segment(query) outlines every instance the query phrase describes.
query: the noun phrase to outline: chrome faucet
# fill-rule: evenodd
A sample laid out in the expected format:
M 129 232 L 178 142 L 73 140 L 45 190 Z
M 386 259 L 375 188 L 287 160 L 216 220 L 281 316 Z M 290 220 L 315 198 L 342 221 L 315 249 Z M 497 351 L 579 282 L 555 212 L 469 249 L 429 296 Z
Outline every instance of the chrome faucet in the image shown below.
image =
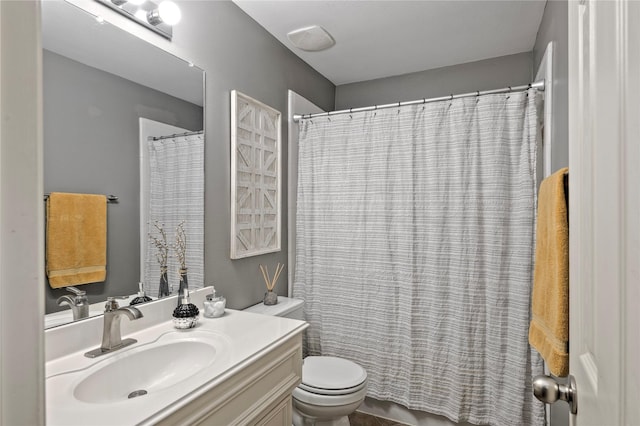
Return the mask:
M 57 299 L 57 303 L 60 307 L 67 303 L 71 309 L 73 316 L 73 321 L 89 317 L 89 305 L 88 300 L 86 296 L 86 292 L 78 289 L 72 286 L 66 287 L 67 291 L 74 293 L 74 297 L 67 295 L 62 296 Z
M 122 340 L 121 335 L 120 321 L 123 315 L 127 316 L 131 320 L 135 320 L 143 317 L 142 311 L 132 306 L 128 306 L 115 309 L 111 309 L 108 303 L 104 315 L 104 320 L 102 344 L 101 347 L 85 353 L 86 357 L 93 358 L 121 349 L 134 343 L 137 343 L 135 339 L 129 338 Z

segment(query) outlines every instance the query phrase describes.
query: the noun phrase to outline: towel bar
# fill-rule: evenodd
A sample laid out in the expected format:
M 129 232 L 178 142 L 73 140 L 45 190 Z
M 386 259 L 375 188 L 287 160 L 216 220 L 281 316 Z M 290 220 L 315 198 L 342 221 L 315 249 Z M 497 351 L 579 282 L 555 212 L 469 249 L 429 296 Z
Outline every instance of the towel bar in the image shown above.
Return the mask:
M 114 195 L 108 195 L 106 196 L 108 204 L 109 203 L 117 203 L 119 199 L 119 197 Z M 46 201 L 48 199 L 49 195 L 49 193 L 45 193 L 44 196 L 44 201 Z

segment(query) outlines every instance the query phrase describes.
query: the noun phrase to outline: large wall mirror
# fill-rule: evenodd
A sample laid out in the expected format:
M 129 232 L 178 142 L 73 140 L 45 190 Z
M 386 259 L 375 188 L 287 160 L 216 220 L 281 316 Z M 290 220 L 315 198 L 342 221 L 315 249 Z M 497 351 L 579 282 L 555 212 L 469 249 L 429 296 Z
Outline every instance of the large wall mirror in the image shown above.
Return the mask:
M 184 221 L 188 239 L 188 250 L 198 258 L 189 264 L 189 286 L 202 287 L 203 240 L 204 194 L 204 134 L 204 71 L 194 65 L 136 37 L 62 0 L 42 2 L 44 130 L 44 193 L 54 192 L 114 195 L 119 200 L 107 204 L 107 272 L 105 281 L 75 286 L 85 292 L 91 305 L 90 316 L 102 314 L 105 299 L 110 296 L 136 296 L 139 282 L 144 281 L 149 296 L 158 297 L 159 266 L 148 238 L 159 211 L 170 219 L 162 219 L 169 244 L 173 243 L 177 223 Z M 46 295 L 45 328 L 74 320 L 69 306 L 57 304 L 61 297 L 72 294 L 64 288 L 52 288 L 47 280 L 43 287 Z M 177 267 L 169 261 L 169 286 L 176 291 Z M 167 169 L 157 169 L 175 159 L 181 160 Z M 199 146 L 194 154 L 186 152 L 190 145 Z M 194 196 L 196 201 L 180 198 Z

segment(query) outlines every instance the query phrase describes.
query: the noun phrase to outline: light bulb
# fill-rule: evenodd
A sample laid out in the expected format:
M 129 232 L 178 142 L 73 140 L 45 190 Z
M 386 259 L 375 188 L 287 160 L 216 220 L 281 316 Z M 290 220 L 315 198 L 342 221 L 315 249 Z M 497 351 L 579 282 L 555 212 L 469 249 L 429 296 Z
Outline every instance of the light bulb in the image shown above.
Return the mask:
M 166 0 L 160 3 L 158 7 L 158 12 L 161 20 L 165 23 L 169 25 L 175 25 L 180 21 L 181 17 L 181 12 L 178 6 L 174 2 Z
M 147 20 L 147 13 L 146 11 L 142 9 L 138 9 L 135 13 L 134 16 L 138 19 L 144 22 L 145 21 Z

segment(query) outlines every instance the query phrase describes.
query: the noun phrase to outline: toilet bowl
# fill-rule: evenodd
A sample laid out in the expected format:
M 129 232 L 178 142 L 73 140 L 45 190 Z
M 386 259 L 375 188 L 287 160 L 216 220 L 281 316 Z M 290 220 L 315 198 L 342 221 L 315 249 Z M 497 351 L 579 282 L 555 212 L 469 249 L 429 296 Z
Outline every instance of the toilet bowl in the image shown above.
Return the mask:
M 356 410 L 363 401 L 366 395 L 366 385 L 367 375 L 365 370 L 356 363 L 342 358 L 326 356 L 311 356 L 304 359 L 302 371 L 302 383 L 293 392 L 293 406 L 298 415 L 294 416 L 294 426 L 302 426 L 311 424 L 334 425 L 349 425 L 347 416 Z
M 366 393 L 367 373 L 362 367 L 352 361 L 341 358 L 328 356 L 309 356 L 303 360 L 302 375 L 302 381 L 292 393 L 293 407 L 293 426 L 349 426 L 348 415 L 354 412 L 365 399 Z M 279 296 L 277 305 L 266 306 L 261 303 L 245 310 L 251 312 L 297 319 L 302 319 L 302 309 L 303 301 Z

